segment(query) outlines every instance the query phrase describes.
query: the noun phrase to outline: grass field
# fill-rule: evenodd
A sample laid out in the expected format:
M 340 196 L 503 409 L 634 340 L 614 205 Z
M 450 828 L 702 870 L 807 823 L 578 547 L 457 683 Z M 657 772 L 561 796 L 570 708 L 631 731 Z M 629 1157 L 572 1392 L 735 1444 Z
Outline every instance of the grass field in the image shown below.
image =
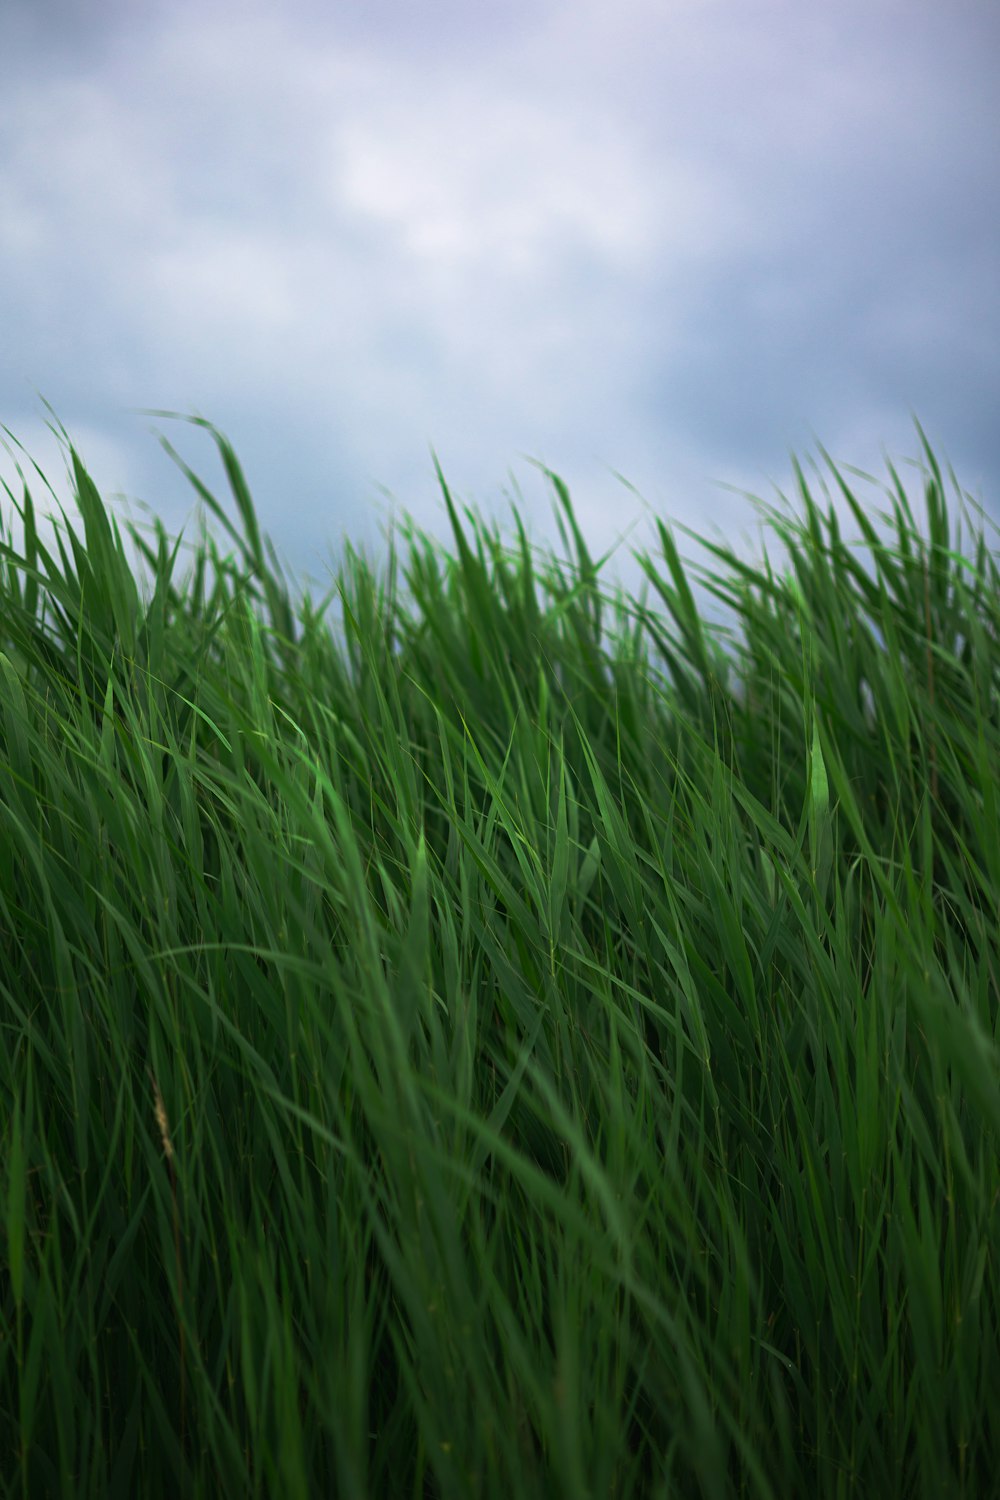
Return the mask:
M 551 475 L 579 559 L 572 571 L 499 544 L 467 510 L 468 532 L 441 478 L 456 547 L 451 558 L 408 525 L 405 573 L 417 610 L 399 608 L 396 552 L 380 578 L 349 549 L 342 573 L 343 642 L 307 594 L 293 609 L 231 447 L 212 427 L 240 523 L 187 471 L 236 551 L 224 556 L 204 525 L 192 569 L 179 578 L 179 545 L 129 526 L 155 581 L 142 598 L 119 532 L 75 449 L 71 458 L 84 536 L 60 529 L 56 557 L 37 532 L 38 475 L 12 500 L 24 527 L 0 552 L 0 1470 L 10 1497 L 519 1497 L 970 1497 L 1000 1494 L 1000 1151 L 1000 589 L 983 530 L 961 549 L 940 470 L 924 439 L 926 527 L 890 467 L 883 532 L 831 462 L 829 485 L 866 540 L 849 546 L 799 470 L 801 495 L 767 517 L 791 559 L 781 575 L 714 546 L 705 581 L 745 633 L 735 656 L 704 626 L 669 527 L 644 565 L 661 611 L 601 591 L 562 484 Z

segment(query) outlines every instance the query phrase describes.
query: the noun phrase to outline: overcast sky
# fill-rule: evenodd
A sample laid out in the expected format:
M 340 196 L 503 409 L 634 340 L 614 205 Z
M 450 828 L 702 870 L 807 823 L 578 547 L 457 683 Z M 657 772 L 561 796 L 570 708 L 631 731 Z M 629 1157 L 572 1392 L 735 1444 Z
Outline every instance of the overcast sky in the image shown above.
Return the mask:
M 162 430 L 221 496 L 226 490 L 209 437 L 186 425 L 133 414 L 141 407 L 204 415 L 228 434 L 245 468 L 262 521 L 292 573 L 328 587 L 345 537 L 377 559 L 394 510 L 446 542 L 450 533 L 429 450 L 435 449 L 453 493 L 515 536 L 508 498 L 515 496 L 533 542 L 563 551 L 537 458 L 565 477 L 594 555 L 629 534 L 601 577 L 634 589 L 641 574 L 628 548 L 656 549 L 651 511 L 760 553 L 754 509 L 725 483 L 771 498 L 790 483 L 789 450 L 809 457 L 820 439 L 836 459 L 884 476 L 883 448 L 898 461 L 919 453 L 911 413 L 992 517 L 1000 516 L 1000 111 L 996 108 L 1000 15 L 995 0 L 497 0 L 359 0 L 355 3 L 149 0 L 3 0 L 0 4 L 0 416 L 64 495 L 63 464 L 36 391 L 52 403 L 105 495 L 149 504 L 174 535 L 195 513 L 193 492 L 156 441 Z

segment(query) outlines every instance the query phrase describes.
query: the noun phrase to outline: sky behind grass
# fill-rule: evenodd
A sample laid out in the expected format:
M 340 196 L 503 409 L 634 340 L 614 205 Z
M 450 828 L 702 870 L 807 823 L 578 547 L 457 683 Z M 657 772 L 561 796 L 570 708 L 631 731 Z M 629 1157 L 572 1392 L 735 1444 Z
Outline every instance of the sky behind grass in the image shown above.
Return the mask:
M 760 545 L 752 506 L 717 482 L 772 496 L 771 483 L 790 486 L 789 449 L 806 456 L 819 438 L 837 459 L 883 475 L 881 453 L 916 455 L 913 411 L 962 484 L 994 517 L 1000 514 L 1000 173 L 1000 114 L 995 103 L 1000 13 L 988 0 L 844 0 L 833 8 L 780 0 L 537 0 L 492 6 L 375 0 L 349 5 L 99 0 L 5 0 L 0 16 L 5 81 L 0 103 L 0 417 L 56 481 L 63 472 L 36 390 L 52 402 L 105 494 L 146 501 L 174 533 L 192 513 L 192 492 L 149 433 L 158 425 L 205 477 L 225 488 L 207 436 L 129 411 L 144 406 L 200 413 L 224 429 L 244 464 L 264 526 L 293 571 L 325 583 L 345 536 L 377 558 L 393 508 L 446 541 L 450 535 L 428 448 L 433 444 L 453 492 L 513 532 L 507 496 L 515 497 L 535 542 L 562 550 L 536 457 L 564 476 L 595 556 L 636 524 L 603 576 L 633 587 L 641 575 L 627 547 L 653 547 L 655 529 L 622 473 L 657 514 L 724 535 L 746 554 Z

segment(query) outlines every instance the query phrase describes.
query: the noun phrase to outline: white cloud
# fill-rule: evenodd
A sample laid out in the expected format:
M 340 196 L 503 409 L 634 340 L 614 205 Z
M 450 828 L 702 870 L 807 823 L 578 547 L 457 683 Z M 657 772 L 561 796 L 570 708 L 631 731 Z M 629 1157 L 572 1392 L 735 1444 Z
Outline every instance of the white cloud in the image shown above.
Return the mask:
M 438 98 L 414 120 L 408 100 L 343 123 L 333 131 L 337 165 L 330 192 L 334 203 L 388 228 L 404 252 L 430 262 L 436 276 L 448 277 L 489 266 L 499 276 L 551 275 L 560 258 L 578 251 L 590 253 L 616 271 L 631 272 L 644 266 L 656 244 L 653 206 L 643 188 L 643 174 L 623 131 L 525 101 L 510 100 L 501 90 L 491 97 L 464 87 L 449 98 Z M 476 130 L 462 127 L 475 108 Z

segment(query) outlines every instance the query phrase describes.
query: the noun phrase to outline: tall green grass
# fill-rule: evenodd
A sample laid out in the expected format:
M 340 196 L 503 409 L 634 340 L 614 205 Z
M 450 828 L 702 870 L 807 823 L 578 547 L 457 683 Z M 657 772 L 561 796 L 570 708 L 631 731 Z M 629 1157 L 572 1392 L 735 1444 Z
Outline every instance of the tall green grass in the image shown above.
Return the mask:
M 0 1470 L 9 1496 L 556 1497 L 986 1496 L 997 1491 L 1000 892 L 1000 598 L 997 567 L 980 531 L 970 556 L 954 534 L 940 470 L 925 440 L 926 538 L 892 468 L 886 540 L 833 462 L 830 479 L 869 549 L 865 566 L 799 472 L 801 504 L 769 515 L 790 559 L 781 576 L 715 545 L 705 585 L 736 614 L 745 636 L 735 658 L 703 624 L 670 528 L 659 524 L 660 562 L 641 561 L 665 614 L 616 596 L 612 651 L 601 644 L 609 608 L 560 479 L 551 476 L 580 565 L 536 567 L 519 520 L 520 551 L 505 551 L 468 512 L 469 534 L 439 471 L 456 547 L 450 559 L 407 524 L 413 613 L 399 607 L 395 548 L 382 579 L 348 549 L 340 644 L 308 594 L 293 611 L 232 448 L 211 426 L 241 525 L 190 470 L 195 489 L 238 548 L 224 557 L 204 527 L 192 573 L 176 578 L 180 543 L 128 527 L 154 579 L 142 598 L 118 532 L 77 451 L 68 445 L 84 536 L 65 526 L 45 548 L 29 483 L 16 498 L 24 544 L 0 547 Z

